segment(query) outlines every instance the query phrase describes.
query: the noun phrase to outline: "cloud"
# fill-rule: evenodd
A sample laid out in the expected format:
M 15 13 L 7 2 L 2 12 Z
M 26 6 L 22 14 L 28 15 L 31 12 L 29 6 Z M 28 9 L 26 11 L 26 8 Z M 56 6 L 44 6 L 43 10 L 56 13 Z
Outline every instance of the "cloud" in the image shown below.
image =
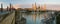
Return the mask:
M 5 2 L 0 2 L 0 4 L 3 3 Z
M 21 8 L 31 8 L 32 6 L 32 4 L 23 4 L 22 3 Z
M 32 4 L 15 4 L 14 7 L 17 8 L 31 8 L 32 6 Z
M 16 4 L 12 6 L 16 9 L 19 8 L 20 8 L 20 4 Z
M 46 6 L 47 10 L 60 10 L 60 5 L 52 5 L 54 4 L 50 5 L 52 4 Z

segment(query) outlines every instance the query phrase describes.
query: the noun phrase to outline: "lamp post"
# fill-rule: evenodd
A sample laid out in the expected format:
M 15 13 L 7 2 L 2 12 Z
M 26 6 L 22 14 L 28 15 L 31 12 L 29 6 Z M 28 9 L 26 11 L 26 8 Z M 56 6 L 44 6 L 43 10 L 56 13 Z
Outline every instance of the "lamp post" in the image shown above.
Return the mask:
M 1 12 L 3 12 L 3 4 L 1 2 Z

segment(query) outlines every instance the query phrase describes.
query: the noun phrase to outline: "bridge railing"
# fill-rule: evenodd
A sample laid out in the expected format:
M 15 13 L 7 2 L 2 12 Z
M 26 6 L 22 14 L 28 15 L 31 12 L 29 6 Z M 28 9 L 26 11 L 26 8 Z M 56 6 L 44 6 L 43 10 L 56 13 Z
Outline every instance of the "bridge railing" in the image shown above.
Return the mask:
M 0 24 L 15 24 L 15 12 L 11 12 L 13 13 L 7 15 L 5 19 L 4 17 L 4 20 L 1 21 Z

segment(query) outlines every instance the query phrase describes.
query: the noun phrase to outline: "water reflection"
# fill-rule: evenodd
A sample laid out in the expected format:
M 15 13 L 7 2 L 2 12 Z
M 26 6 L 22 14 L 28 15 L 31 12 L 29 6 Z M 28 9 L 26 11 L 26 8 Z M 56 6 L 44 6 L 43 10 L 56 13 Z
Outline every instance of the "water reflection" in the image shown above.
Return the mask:
M 17 17 L 18 19 L 17 20 L 20 21 L 19 23 L 22 24 L 20 22 L 23 21 L 22 23 L 24 23 L 24 24 L 56 24 L 54 22 L 56 22 L 54 21 L 55 19 L 53 20 L 51 15 L 51 13 L 45 12 L 45 13 L 40 13 L 40 12 L 19 12 L 19 15 L 18 16 L 20 16 L 20 17 Z M 23 22 L 26 21 L 26 22 Z M 54 18 L 55 18 L 55 17 Z

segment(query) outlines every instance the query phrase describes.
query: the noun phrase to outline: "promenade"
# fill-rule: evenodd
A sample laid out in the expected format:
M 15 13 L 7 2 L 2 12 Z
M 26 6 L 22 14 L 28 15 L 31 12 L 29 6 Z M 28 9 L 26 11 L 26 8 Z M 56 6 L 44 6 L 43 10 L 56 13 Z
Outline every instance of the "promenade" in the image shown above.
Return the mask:
M 5 19 L 4 17 L 4 20 L 1 21 L 0 24 L 15 24 L 15 12 L 11 12 L 13 13 L 7 15 Z

